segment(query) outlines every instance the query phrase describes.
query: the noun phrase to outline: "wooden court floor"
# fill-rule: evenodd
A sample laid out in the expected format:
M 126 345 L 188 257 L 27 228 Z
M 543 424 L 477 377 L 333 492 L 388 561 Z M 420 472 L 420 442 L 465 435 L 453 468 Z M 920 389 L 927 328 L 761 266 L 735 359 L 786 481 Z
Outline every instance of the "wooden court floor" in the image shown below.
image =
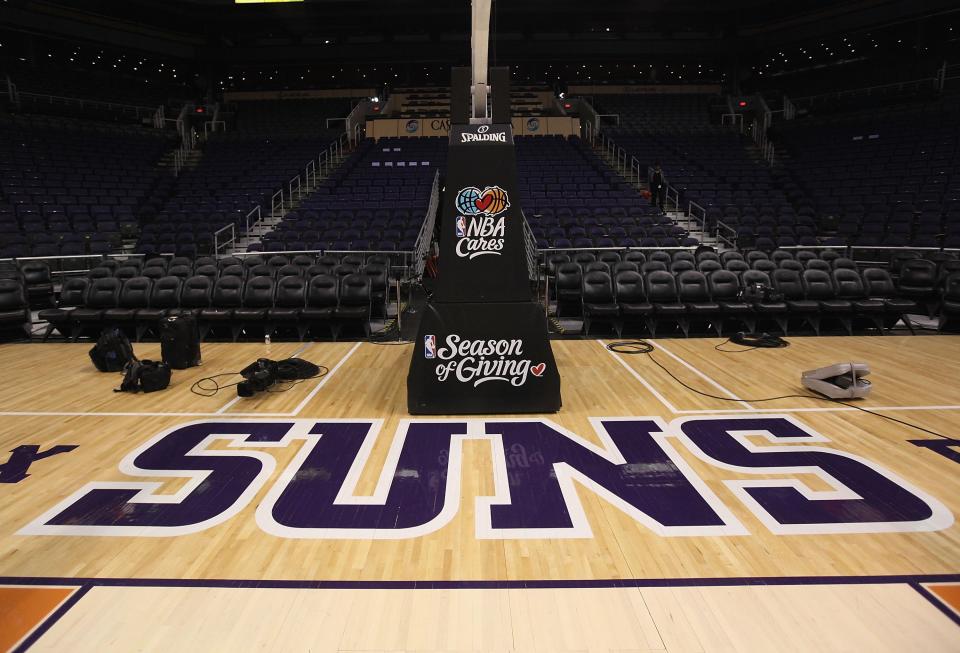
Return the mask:
M 169 390 L 147 395 L 113 393 L 121 377 L 94 371 L 85 344 L 0 344 L 0 650 L 637 651 L 960 651 L 960 380 L 960 336 L 793 338 L 788 349 L 717 352 L 718 339 L 658 340 L 652 357 L 611 353 L 600 340 L 563 340 L 552 343 L 562 380 L 563 410 L 553 415 L 411 418 L 406 411 L 406 371 L 415 346 L 337 343 L 205 344 L 202 367 L 175 372 Z M 201 377 L 240 369 L 262 355 L 277 359 L 295 354 L 331 368 L 326 377 L 239 401 L 231 389 L 209 398 L 190 393 L 190 385 Z M 939 432 L 939 437 L 848 407 L 801 396 L 760 402 L 761 398 L 802 393 L 800 371 L 847 361 L 869 363 L 874 390 L 859 406 Z M 159 358 L 159 345 L 137 344 L 139 358 Z M 656 363 L 687 384 L 724 399 L 708 398 L 684 388 Z

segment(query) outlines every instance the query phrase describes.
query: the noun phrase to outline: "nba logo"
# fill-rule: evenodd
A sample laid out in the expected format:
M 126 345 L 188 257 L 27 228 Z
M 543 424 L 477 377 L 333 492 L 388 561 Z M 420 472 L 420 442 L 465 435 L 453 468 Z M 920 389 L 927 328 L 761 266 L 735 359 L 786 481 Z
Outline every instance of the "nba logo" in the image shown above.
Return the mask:
M 457 237 L 461 238 L 465 236 L 466 229 L 465 220 L 465 216 L 458 216 L 456 222 L 456 233 Z
M 436 340 L 434 335 L 426 335 L 424 338 L 424 354 L 426 359 L 434 359 L 436 355 Z

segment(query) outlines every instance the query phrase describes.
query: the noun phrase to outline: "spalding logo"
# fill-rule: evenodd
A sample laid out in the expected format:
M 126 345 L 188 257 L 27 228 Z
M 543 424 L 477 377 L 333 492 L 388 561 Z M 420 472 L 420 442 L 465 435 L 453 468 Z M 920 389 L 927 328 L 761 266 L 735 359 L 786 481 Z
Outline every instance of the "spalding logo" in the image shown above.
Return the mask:
M 477 134 L 465 132 L 461 134 L 461 143 L 480 142 L 497 142 L 506 143 L 506 133 L 502 131 L 500 132 L 489 133 L 489 125 L 482 125 L 477 128 Z

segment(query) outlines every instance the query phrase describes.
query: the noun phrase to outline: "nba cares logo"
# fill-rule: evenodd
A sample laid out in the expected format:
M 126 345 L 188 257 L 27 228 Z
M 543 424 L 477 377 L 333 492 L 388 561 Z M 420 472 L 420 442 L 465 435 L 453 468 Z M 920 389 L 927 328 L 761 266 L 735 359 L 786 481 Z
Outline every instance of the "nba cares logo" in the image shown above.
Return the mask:
M 507 192 L 499 186 L 487 186 L 482 191 L 478 188 L 470 186 L 462 189 L 458 192 L 456 200 L 456 208 L 459 213 L 466 216 L 475 216 L 484 215 L 492 217 L 504 212 L 510 207 L 510 203 Z

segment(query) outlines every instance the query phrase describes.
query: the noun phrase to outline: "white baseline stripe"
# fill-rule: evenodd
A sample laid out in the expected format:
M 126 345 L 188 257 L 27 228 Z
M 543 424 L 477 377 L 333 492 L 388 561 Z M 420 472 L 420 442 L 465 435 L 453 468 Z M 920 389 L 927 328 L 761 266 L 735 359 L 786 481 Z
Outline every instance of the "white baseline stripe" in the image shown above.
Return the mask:
M 671 412 L 677 414 L 681 413 L 668 400 L 655 389 L 641 376 L 618 354 L 608 349 L 604 343 L 599 339 L 595 341 L 609 354 L 616 360 L 635 378 L 645 387 Z
M 95 412 L 37 411 L 0 411 L 0 417 L 30 417 L 37 416 L 92 417 L 110 416 L 125 417 L 165 417 L 169 416 L 190 417 L 224 417 L 221 413 L 200 412 Z M 798 408 L 785 407 L 783 408 L 759 408 L 752 411 L 758 413 L 848 412 L 862 412 L 855 408 L 848 407 Z M 896 406 L 864 407 L 872 411 L 960 411 L 960 405 L 930 405 L 926 406 Z M 740 409 L 700 409 L 690 410 L 676 409 L 662 398 L 658 397 L 674 414 L 725 414 L 729 413 L 742 414 L 748 412 Z M 228 413 L 227 417 L 291 417 L 290 413 L 237 413 Z M 627 369 L 649 388 L 649 387 L 633 370 Z
M 329 380 L 352 355 L 360 346 L 363 342 L 357 342 L 343 357 L 326 375 L 322 377 L 317 385 L 288 416 L 295 417 L 312 399 Z
M 673 353 L 663 345 L 653 340 L 647 341 L 656 348 L 661 350 L 669 356 L 722 392 L 732 399 L 734 399 L 748 410 L 756 410 L 748 403 L 740 399 L 740 397 L 720 384 L 710 377 L 680 357 Z
M 98 412 L 40 411 L 0 411 L 0 416 L 81 416 L 106 416 L 129 417 L 163 417 L 167 416 L 190 417 L 215 417 L 222 416 L 222 413 L 210 412 Z M 288 417 L 287 413 L 230 413 L 229 417 Z
M 805 412 L 864 412 L 857 408 L 842 406 L 828 407 L 762 408 L 754 408 L 753 412 L 761 413 L 794 412 L 800 413 Z M 925 406 L 863 406 L 870 411 L 943 411 L 960 410 L 960 405 L 929 405 Z M 677 414 L 714 413 L 743 413 L 747 411 L 732 409 L 717 409 L 715 410 L 679 410 Z

